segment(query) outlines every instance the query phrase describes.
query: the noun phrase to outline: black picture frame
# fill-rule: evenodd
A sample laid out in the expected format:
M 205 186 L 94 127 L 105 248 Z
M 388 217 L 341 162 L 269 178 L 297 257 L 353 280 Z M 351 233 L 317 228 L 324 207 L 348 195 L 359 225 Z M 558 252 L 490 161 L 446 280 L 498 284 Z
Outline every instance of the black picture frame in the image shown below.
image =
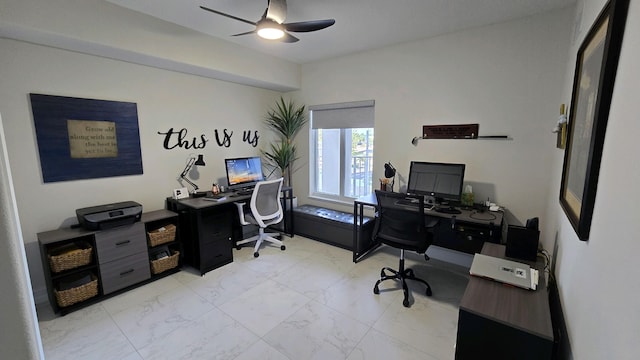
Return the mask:
M 140 143 L 137 107 L 136 103 L 105 100 L 90 99 L 31 93 L 30 98 L 37 140 L 43 183 L 142 174 L 143 172 Z M 78 141 L 69 127 L 70 121 L 77 125 L 94 124 L 97 130 L 105 130 L 108 134 L 87 134 L 88 141 Z M 107 156 L 99 154 L 75 156 L 73 142 L 80 145 L 80 149 L 86 151 L 92 147 L 98 151 L 107 149 L 113 153 Z
M 560 193 L 560 202 L 563 209 L 580 240 L 588 241 L 597 189 L 598 178 L 609 112 L 628 8 L 630 0 L 609 0 L 590 29 L 578 50 L 574 77 L 566 146 L 565 150 Z

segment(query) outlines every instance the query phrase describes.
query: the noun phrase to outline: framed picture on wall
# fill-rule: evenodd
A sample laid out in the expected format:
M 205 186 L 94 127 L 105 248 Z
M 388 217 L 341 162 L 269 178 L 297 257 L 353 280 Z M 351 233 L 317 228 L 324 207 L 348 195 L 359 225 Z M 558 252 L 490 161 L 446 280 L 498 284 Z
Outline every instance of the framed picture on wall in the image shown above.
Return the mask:
M 73 180 L 143 174 L 138 123 L 137 107 L 136 103 L 35 94 L 31 93 L 30 97 L 39 152 L 42 175 L 44 183 Z
M 617 67 L 624 31 L 629 0 L 610 0 L 606 5 L 587 34 L 578 51 L 574 77 L 566 146 L 565 150 L 560 195 L 560 202 L 580 240 L 588 241 L 595 200 L 601 159 Z

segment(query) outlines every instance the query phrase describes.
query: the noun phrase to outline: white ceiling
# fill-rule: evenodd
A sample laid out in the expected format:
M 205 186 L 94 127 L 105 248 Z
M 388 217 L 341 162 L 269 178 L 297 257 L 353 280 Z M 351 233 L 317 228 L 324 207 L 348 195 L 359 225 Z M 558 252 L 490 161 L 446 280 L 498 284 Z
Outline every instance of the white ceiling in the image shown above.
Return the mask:
M 252 21 L 259 20 L 267 5 L 267 0 L 106 0 L 112 3 L 271 55 L 298 63 L 306 63 L 410 41 L 431 37 L 464 29 L 507 21 L 568 6 L 576 0 L 288 0 L 287 22 L 294 22 L 335 18 L 336 24 L 326 29 L 308 33 L 292 33 L 301 40 L 295 43 L 283 43 L 264 40 L 252 35 L 234 37 L 229 35 L 253 30 L 254 26 L 199 9 L 200 5 Z

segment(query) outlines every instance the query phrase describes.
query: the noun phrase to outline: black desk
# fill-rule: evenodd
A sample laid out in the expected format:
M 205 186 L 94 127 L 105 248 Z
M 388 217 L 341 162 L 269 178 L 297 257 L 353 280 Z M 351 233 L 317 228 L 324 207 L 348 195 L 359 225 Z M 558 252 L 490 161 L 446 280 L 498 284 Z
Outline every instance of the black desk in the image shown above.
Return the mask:
M 237 231 L 240 226 L 235 202 L 248 202 L 252 195 L 234 195 L 230 192 L 224 200 L 216 201 L 206 200 L 202 197 L 180 199 L 166 198 L 166 208 L 178 213 L 180 225 L 178 228 L 184 245 L 184 257 L 185 263 L 199 270 L 202 274 L 232 262 L 233 258 L 232 251 L 236 241 L 241 240 L 238 235 L 242 231 Z M 284 233 L 290 237 L 294 235 L 293 212 L 293 193 L 291 187 L 282 187 L 284 203 Z
M 481 251 L 482 247 L 485 242 L 499 243 L 502 237 L 503 213 L 499 212 L 480 211 L 460 208 L 461 214 L 453 214 L 441 213 L 434 210 L 424 210 L 427 217 L 426 223 L 438 221 L 440 225 L 435 229 L 433 245 L 464 252 L 470 254 L 474 254 Z M 353 257 L 355 263 L 378 246 L 369 239 L 365 239 L 358 230 L 364 219 L 363 211 L 365 207 L 375 208 L 377 204 L 375 194 L 371 194 L 354 200 Z
M 482 278 L 471 276 L 460 304 L 456 346 L 456 359 L 551 359 L 553 347 L 553 331 L 547 290 L 542 270 L 544 265 L 540 262 L 536 263 L 521 261 L 537 268 L 540 272 L 540 278 L 537 290 L 533 291 L 518 288 Z M 505 246 L 496 244 L 486 243 L 482 250 L 483 254 L 504 258 Z

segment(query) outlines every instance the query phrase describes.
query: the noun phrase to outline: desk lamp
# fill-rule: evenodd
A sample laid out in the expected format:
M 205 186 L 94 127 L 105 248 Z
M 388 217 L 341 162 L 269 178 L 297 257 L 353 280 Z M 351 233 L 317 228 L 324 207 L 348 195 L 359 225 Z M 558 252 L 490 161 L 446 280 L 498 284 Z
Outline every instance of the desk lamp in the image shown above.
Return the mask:
M 199 166 L 205 166 L 205 163 L 203 159 L 203 155 L 199 153 L 197 160 L 196 160 L 195 156 L 191 155 L 190 156 L 184 169 L 179 176 L 178 180 L 184 180 L 193 187 L 193 194 L 196 194 L 199 188 L 196 184 L 189 180 L 186 176 L 191 169 L 194 165 Z
M 391 186 L 391 190 L 393 193 L 393 189 L 395 181 L 396 170 L 390 162 L 387 163 L 386 162 L 384 166 L 385 170 L 385 178 L 392 178 Z

